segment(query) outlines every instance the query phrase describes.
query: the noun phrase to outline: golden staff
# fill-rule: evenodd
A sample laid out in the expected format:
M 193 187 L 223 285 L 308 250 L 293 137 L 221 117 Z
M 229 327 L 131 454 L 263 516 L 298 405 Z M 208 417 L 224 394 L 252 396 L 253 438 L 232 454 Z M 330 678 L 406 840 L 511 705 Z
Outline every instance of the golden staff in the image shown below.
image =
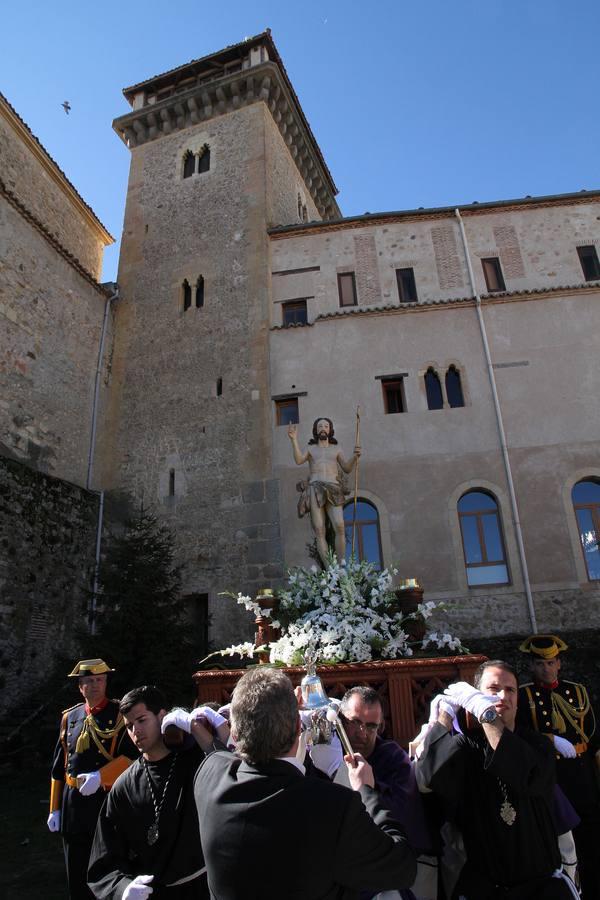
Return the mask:
M 354 557 L 355 551 L 356 518 L 357 512 L 358 477 L 359 471 L 359 460 L 357 458 L 355 468 L 354 500 L 353 511 L 352 536 L 352 549 L 351 556 Z M 360 446 L 360 407 L 358 404 L 356 414 L 356 427 L 355 446 Z

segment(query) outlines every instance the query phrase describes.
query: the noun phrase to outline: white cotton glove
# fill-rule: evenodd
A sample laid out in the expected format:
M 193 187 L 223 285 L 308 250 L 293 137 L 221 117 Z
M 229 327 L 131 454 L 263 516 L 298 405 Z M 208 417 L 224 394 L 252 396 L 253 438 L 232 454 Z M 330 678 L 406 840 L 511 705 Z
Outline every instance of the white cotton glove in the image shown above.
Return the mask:
M 418 734 L 409 743 L 409 749 L 408 754 L 411 759 L 419 759 L 423 752 L 425 739 L 433 727 L 435 723 L 434 721 L 430 721 L 422 725 Z
M 133 881 L 129 884 L 123 893 L 122 900 L 146 900 L 154 890 L 150 885 L 153 879 L 154 875 L 140 875 L 135 877 Z
M 47 826 L 50 832 L 54 833 L 60 831 L 61 817 L 61 813 L 58 809 L 49 814 L 47 822 Z
M 566 739 L 554 734 L 553 739 L 556 751 L 562 756 L 566 758 L 577 758 L 577 753 L 573 744 Z
M 450 685 L 445 689 L 444 694 L 452 702 L 458 705 L 477 718 L 478 720 L 485 711 L 499 702 L 499 698 L 495 695 L 486 695 L 466 682 L 459 682 Z
M 193 721 L 203 717 L 215 730 L 222 725 L 227 723 L 227 720 L 218 712 L 207 706 L 201 706 L 192 710 L 190 714 L 190 726 Z
M 79 787 L 79 791 L 82 796 L 89 796 L 96 792 L 101 786 L 101 776 L 99 771 L 94 771 L 94 772 L 82 774 L 78 776 L 78 779 L 84 778 L 85 779 Z
M 338 736 L 334 734 L 330 744 L 323 743 L 312 745 L 309 749 L 309 755 L 315 767 L 325 773 L 330 779 L 343 762 L 343 750 L 340 742 Z
M 175 708 L 164 716 L 161 723 L 161 733 L 165 733 L 166 729 L 170 726 L 175 726 L 189 734 L 191 729 L 191 714 L 183 709 Z
M 453 718 L 455 717 L 460 706 L 461 705 L 449 697 L 442 694 L 438 694 L 432 699 L 430 707 L 429 724 L 433 724 L 437 722 L 441 711 L 445 712 Z

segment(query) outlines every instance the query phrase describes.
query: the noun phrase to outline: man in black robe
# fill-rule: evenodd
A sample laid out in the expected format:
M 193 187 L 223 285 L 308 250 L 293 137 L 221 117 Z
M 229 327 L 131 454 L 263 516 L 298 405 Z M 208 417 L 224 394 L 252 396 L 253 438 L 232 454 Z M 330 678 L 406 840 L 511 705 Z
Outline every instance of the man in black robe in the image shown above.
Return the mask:
M 115 784 L 99 816 L 88 872 L 88 882 L 96 900 L 145 900 L 151 895 L 153 900 L 201 900 L 208 896 L 193 789 L 194 776 L 206 753 L 223 748 L 230 732 L 226 720 L 210 709 L 203 707 L 188 713 L 181 709 L 166 714 L 164 696 L 155 686 L 143 686 L 127 693 L 120 705 L 130 737 L 142 755 Z M 180 749 L 168 749 L 162 734 L 171 724 L 191 735 Z
M 460 829 L 463 836 L 467 860 L 459 876 L 453 896 L 456 900 L 565 900 L 578 896 L 572 884 L 560 871 L 560 856 L 551 808 L 555 771 L 552 749 L 548 740 L 532 731 L 515 729 L 518 685 L 516 675 L 509 665 L 497 659 L 483 664 L 476 674 L 475 688 L 465 683 L 449 685 L 437 720 L 425 738 L 424 749 L 416 764 L 417 777 L 421 786 L 432 791 L 442 799 L 448 819 Z M 475 717 L 474 724 L 461 734 L 453 733 L 453 714 L 461 709 Z

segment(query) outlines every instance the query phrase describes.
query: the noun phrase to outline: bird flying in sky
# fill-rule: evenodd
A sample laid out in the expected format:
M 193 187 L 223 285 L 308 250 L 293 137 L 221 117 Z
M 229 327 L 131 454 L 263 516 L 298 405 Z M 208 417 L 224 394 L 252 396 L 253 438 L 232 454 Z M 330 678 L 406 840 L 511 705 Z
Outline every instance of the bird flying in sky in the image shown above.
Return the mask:
M 66 114 L 68 115 L 71 109 L 71 107 L 70 103 L 66 100 L 61 104 Z

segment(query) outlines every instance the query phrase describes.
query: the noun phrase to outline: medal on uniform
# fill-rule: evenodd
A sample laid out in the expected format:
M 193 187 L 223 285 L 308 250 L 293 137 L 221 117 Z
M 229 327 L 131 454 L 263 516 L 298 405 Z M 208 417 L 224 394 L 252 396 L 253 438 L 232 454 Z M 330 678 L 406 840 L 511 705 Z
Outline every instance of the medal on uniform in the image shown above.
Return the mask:
M 147 843 L 151 846 L 157 842 L 159 835 L 158 826 L 158 822 L 154 821 L 150 826 L 147 831 Z

